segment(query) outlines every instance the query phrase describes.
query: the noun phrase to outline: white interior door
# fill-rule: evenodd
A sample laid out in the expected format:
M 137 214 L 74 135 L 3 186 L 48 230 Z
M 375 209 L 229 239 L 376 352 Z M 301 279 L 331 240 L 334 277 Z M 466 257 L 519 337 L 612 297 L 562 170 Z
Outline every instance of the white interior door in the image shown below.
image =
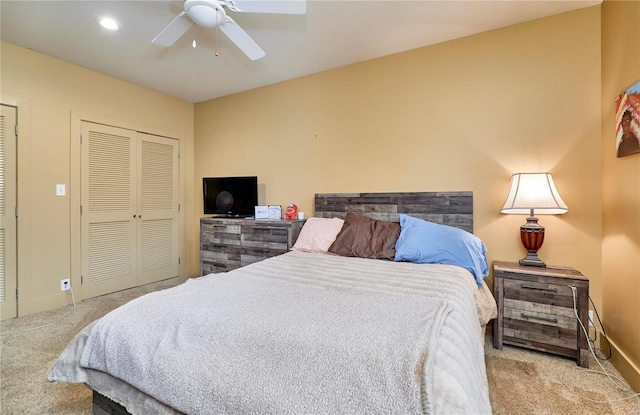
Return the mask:
M 17 314 L 16 292 L 17 286 L 17 269 L 16 264 L 17 260 L 16 215 L 16 138 L 16 108 L 3 105 L 0 105 L 0 319 L 16 318 Z
M 138 146 L 140 155 L 138 164 L 139 174 L 139 186 L 140 190 L 137 195 L 138 217 L 138 251 L 139 265 L 138 285 L 157 281 L 179 275 L 178 244 L 178 186 L 179 144 L 177 140 L 142 133 L 138 133 Z
M 137 213 L 135 204 L 136 186 L 136 132 L 92 123 L 82 122 L 81 164 L 81 213 L 82 289 L 83 298 L 88 298 L 136 286 L 137 259 L 136 244 Z
M 83 299 L 157 281 L 179 275 L 178 241 L 179 209 L 178 201 L 179 189 L 179 141 L 134 131 L 87 122 L 82 122 L 81 168 L 81 201 L 82 207 L 81 228 Z

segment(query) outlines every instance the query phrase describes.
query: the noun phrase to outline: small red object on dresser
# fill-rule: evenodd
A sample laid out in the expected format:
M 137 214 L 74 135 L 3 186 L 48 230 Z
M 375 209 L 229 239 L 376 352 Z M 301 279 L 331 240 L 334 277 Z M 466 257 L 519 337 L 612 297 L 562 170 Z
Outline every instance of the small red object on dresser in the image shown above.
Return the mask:
M 285 219 L 288 220 L 295 220 L 297 217 L 297 206 L 294 204 L 289 204 L 286 209 L 285 212 Z

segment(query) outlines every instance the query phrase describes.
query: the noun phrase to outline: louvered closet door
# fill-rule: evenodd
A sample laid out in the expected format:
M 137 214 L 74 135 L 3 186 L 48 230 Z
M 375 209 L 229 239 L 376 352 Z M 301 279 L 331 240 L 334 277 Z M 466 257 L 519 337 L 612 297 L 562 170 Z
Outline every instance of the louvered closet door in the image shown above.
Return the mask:
M 16 139 L 15 135 L 16 115 L 16 108 L 0 105 L 0 112 L 0 319 L 4 319 L 16 317 L 17 313 L 16 295 L 17 279 L 16 264 L 17 258 L 16 219 L 15 215 L 16 197 Z
M 178 158 L 179 144 L 177 140 L 140 133 L 138 144 L 140 158 L 138 166 L 140 191 L 137 196 L 138 216 L 138 253 L 139 285 L 157 281 L 179 275 L 178 252 Z
M 82 127 L 81 166 L 81 203 L 82 207 L 81 226 L 83 297 L 88 298 L 136 286 L 137 259 L 136 246 L 136 230 L 138 222 L 135 202 L 136 188 L 135 184 L 136 166 L 136 132 L 107 126 L 83 122 Z

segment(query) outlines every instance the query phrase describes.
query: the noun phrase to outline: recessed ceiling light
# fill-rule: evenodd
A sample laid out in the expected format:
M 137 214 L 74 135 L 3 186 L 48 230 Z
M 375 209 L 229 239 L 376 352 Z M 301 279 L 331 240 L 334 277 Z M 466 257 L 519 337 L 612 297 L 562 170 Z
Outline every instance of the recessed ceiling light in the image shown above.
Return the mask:
M 102 17 L 97 20 L 98 24 L 107 30 L 116 31 L 120 29 L 120 26 L 118 22 L 111 18 L 107 17 Z

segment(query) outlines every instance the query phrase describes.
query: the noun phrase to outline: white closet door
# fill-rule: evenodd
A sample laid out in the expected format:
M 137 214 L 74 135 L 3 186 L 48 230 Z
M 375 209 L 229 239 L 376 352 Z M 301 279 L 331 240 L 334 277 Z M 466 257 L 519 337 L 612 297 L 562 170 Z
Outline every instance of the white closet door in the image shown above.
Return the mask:
M 138 285 L 157 281 L 179 275 L 178 250 L 178 186 L 179 144 L 178 140 L 138 133 L 138 146 L 140 156 L 138 165 L 140 191 L 137 196 L 138 216 Z
M 82 122 L 81 168 L 81 227 L 83 298 L 88 298 L 136 286 L 137 261 L 136 254 L 136 230 L 138 222 L 135 203 L 136 187 L 136 132 L 87 122 Z
M 17 258 L 16 219 L 15 215 L 16 199 L 16 138 L 15 134 L 16 116 L 16 108 L 0 105 L 0 112 L 0 319 L 6 319 L 16 317 L 17 313 L 16 295 L 17 281 L 17 271 L 16 264 Z

